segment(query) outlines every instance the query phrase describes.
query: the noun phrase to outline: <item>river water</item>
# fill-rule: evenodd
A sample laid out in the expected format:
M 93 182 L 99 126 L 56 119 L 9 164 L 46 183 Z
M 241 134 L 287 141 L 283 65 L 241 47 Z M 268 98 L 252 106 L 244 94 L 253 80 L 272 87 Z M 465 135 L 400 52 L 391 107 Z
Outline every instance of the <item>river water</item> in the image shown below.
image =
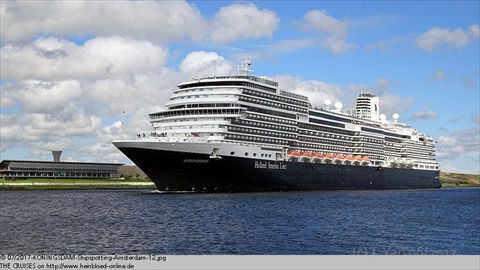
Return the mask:
M 439 190 L 333 191 L 214 194 L 161 194 L 148 190 L 128 190 L 48 191 L 44 190 L 26 191 L 0 191 L 0 254 L 243 254 L 374 254 L 379 255 L 412 254 L 480 254 L 480 188 L 444 188 Z

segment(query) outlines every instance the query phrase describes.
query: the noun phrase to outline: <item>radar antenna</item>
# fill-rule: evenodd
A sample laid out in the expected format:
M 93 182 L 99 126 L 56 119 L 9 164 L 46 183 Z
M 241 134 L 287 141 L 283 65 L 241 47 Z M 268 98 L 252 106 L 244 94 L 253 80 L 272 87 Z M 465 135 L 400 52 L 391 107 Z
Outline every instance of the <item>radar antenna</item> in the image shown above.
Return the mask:
M 255 71 L 251 69 L 252 65 L 252 59 L 250 58 L 246 58 L 242 60 L 241 65 L 238 66 L 238 72 L 237 70 L 238 75 L 243 76 L 249 76 L 251 72 Z

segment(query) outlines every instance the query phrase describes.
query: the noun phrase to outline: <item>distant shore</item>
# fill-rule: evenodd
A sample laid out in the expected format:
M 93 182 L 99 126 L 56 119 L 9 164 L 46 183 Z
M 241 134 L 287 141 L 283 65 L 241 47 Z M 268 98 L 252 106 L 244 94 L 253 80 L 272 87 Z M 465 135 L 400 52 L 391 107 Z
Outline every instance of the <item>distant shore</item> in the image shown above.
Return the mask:
M 456 187 L 454 186 L 468 187 L 472 186 L 473 187 L 480 187 L 480 175 L 468 174 L 455 173 L 441 172 L 440 175 L 440 180 L 443 188 L 444 187 Z
M 149 180 L 143 179 L 128 179 L 124 180 L 112 179 L 28 179 L 24 180 L 0 180 L 0 190 L 53 190 L 84 189 L 156 189 L 154 183 Z
M 37 179 L 15 180 L 0 180 L 0 190 L 57 190 L 90 189 L 157 189 L 154 183 L 148 179 L 135 178 L 133 179 L 61 179 Z M 440 172 L 440 180 L 443 187 L 480 187 L 480 175 L 454 173 Z

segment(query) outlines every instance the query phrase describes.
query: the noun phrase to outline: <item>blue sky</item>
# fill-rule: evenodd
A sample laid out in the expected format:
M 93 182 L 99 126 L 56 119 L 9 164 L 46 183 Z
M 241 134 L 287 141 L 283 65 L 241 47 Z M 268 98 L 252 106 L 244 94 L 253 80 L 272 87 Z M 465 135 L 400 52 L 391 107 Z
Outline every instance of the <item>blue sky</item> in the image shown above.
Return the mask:
M 273 77 L 287 90 L 309 95 L 315 106 L 327 97 L 350 105 L 358 91 L 370 91 L 380 96 L 382 109 L 389 115 L 394 112 L 400 113 L 401 120 L 432 136 L 438 142 L 437 151 L 443 170 L 480 173 L 479 133 L 480 109 L 479 1 L 311 1 L 268 1 L 238 2 L 206 1 L 180 2 L 75 2 L 4 2 L 1 7 L 1 159 L 50 159 L 49 150 L 60 148 L 65 150 L 64 160 L 130 162 L 109 143 L 112 139 L 131 136 L 147 127 L 146 113 L 161 109 L 177 83 L 195 76 L 234 72 L 239 59 L 246 56 L 253 57 L 255 75 Z M 126 110 L 123 127 L 119 127 L 122 108 Z

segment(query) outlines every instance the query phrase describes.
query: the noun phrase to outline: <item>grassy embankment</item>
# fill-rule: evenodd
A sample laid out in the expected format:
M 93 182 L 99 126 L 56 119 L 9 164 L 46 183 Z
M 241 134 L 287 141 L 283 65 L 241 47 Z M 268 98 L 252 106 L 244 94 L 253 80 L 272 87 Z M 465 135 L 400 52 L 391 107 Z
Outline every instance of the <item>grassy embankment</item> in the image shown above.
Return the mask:
M 0 180 L 0 190 L 21 190 L 44 189 L 143 189 L 151 189 L 156 187 L 148 178 L 128 178 L 123 180 L 113 179 L 37 179 L 15 180 Z M 441 172 L 440 175 L 440 180 L 443 187 L 456 187 L 473 186 L 480 187 L 480 175 L 465 174 Z
M 440 180 L 442 184 L 442 187 L 463 186 L 473 186 L 480 187 L 480 175 L 467 174 L 453 173 L 441 172 L 440 175 Z
M 155 185 L 148 178 L 137 166 L 125 165 L 119 168 L 120 175 L 126 179 L 121 180 L 117 179 L 36 179 L 14 180 L 0 180 L 0 190 L 27 190 L 50 189 L 50 190 L 57 189 L 156 189 Z
M 143 189 L 148 189 L 155 188 L 155 185 L 148 179 L 127 179 L 123 180 L 113 179 L 26 179 L 24 180 L 0 180 L 0 190 L 26 190 L 49 189 Z

